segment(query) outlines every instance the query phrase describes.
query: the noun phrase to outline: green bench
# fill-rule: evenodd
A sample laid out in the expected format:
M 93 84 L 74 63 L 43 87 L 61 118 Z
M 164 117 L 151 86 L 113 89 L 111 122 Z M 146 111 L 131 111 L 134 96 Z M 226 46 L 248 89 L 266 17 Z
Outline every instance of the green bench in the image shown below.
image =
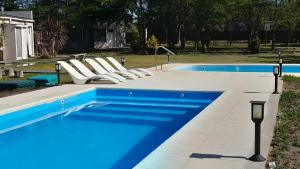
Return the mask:
M 35 81 L 37 86 L 53 86 L 57 84 L 58 83 L 57 76 L 55 75 L 35 75 L 37 76 L 33 76 L 29 78 L 28 79 L 28 80 L 32 80 Z
M 10 80 L 6 81 L 1 81 L 0 84 L 0 90 L 11 90 L 25 88 L 32 88 L 36 86 L 36 82 L 32 80 Z
M 26 80 L 14 80 L 0 81 L 0 90 L 11 90 L 25 88 L 41 87 L 47 86 L 45 87 L 53 86 L 57 84 L 57 76 L 55 75 L 38 75 L 30 77 Z

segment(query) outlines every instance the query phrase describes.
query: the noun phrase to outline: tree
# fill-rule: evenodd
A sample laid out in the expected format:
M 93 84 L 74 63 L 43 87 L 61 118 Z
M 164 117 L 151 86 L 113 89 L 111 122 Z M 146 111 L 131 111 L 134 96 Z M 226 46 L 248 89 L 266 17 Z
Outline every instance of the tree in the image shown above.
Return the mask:
M 195 49 L 198 50 L 199 48 L 199 40 L 201 40 L 202 48 L 202 50 L 204 53 L 209 46 L 211 36 L 209 34 L 210 31 L 221 30 L 223 30 L 225 19 L 224 14 L 225 10 L 224 8 L 227 1 L 217 0 L 209 0 L 211 1 L 203 0 L 194 0 L 192 3 L 192 13 L 191 15 L 193 23 L 193 29 L 195 33 Z
M 137 0 L 135 1 L 136 7 L 137 21 L 139 33 L 139 40 L 140 38 L 139 42 L 142 43 L 142 45 L 141 43 L 144 53 L 146 49 L 146 36 L 145 27 L 146 29 L 145 22 L 145 13 L 147 2 L 146 0 Z
M 258 35 L 260 28 L 262 28 L 264 24 L 267 19 L 268 14 L 267 12 L 270 5 L 270 1 L 260 0 L 236 0 L 234 1 L 235 9 L 236 9 L 234 13 L 236 18 L 241 22 L 242 22 L 246 25 L 249 32 L 248 47 L 248 49 L 254 51 L 252 52 L 257 52 L 259 48 L 260 40 Z M 258 49 L 254 49 L 257 48 L 258 46 Z
M 177 27 L 179 35 L 179 40 L 181 49 L 184 49 L 186 44 L 186 35 L 188 30 L 190 26 L 190 17 L 191 7 L 190 7 L 192 0 L 177 0 L 177 12 L 176 10 L 178 26 Z
M 287 45 L 288 47 L 289 42 L 295 31 L 300 22 L 300 1 L 298 0 L 280 0 L 282 1 L 277 0 L 276 8 L 275 8 L 277 13 L 276 14 L 274 20 L 274 25 L 275 29 L 281 28 L 282 29 L 286 29 L 287 31 L 286 47 Z
M 132 14 L 130 12 L 133 5 L 131 0 L 35 0 L 35 2 L 29 7 L 33 10 L 36 22 L 37 24 L 46 20 L 54 20 L 58 21 L 70 32 L 75 32 L 81 35 L 81 39 L 80 43 L 81 49 L 87 49 L 93 47 L 94 35 L 95 29 L 105 25 L 116 24 L 125 24 L 131 23 Z
M 176 43 L 179 42 L 182 49 L 185 47 L 186 34 L 188 25 L 189 15 L 190 9 L 189 5 L 192 0 L 167 0 L 163 1 L 157 0 L 149 0 L 147 7 L 147 21 L 146 26 L 151 30 L 150 34 L 155 34 L 159 37 L 160 41 L 166 42 L 169 46 L 169 48 L 174 48 Z
M 17 2 L 16 0 L 2 0 L 2 3 L 1 1 L 0 6 L 4 7 L 4 9 L 9 11 L 18 9 Z
M 64 46 L 68 38 L 67 33 L 65 26 L 60 22 L 61 21 L 48 19 L 49 20 L 42 21 L 39 26 L 45 32 L 46 30 L 46 34 L 43 40 L 45 42 L 47 42 L 47 46 L 44 46 L 44 48 L 42 52 L 42 57 L 48 58 L 49 57 L 53 57 L 57 55 L 58 51 L 62 49 Z

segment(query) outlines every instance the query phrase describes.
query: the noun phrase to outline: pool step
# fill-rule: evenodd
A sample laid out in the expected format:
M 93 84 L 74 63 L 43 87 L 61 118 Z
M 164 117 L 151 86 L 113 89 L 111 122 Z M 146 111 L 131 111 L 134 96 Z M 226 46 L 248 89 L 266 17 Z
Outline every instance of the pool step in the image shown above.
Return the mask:
M 208 104 L 212 102 L 212 100 L 208 99 L 179 99 L 167 98 L 143 97 L 129 97 L 131 96 L 126 97 L 118 96 L 97 96 L 96 100 L 99 101 L 127 101 L 136 102 L 140 102 L 145 103 L 143 102 L 150 103 L 159 103 L 178 104 L 184 104 L 195 105 L 204 104 Z
M 91 104 L 91 105 L 71 114 L 70 117 L 79 120 L 101 121 L 129 123 L 129 122 L 134 123 L 142 124 L 144 122 L 148 123 L 159 122 L 157 123 L 165 122 L 169 122 L 179 118 L 181 120 L 193 117 L 195 113 L 197 113 L 206 107 L 198 107 L 198 109 L 185 109 L 178 110 L 153 108 L 139 108 L 131 106 L 132 107 L 116 106 L 117 105 L 112 106 L 104 104 L 100 105 L 95 104 Z
M 112 104 L 129 105 L 146 106 L 153 106 L 165 108 L 175 108 L 192 109 L 196 109 L 200 107 L 198 106 L 206 106 L 209 104 L 196 105 L 182 104 L 162 103 L 156 103 L 142 102 L 126 101 L 109 101 L 99 100 L 96 102 L 103 104 Z
M 171 117 L 183 115 L 188 111 L 186 110 L 164 110 L 154 109 L 136 108 L 117 107 L 105 106 L 107 107 L 88 107 L 81 110 L 80 112 L 95 113 L 93 114 L 101 113 L 105 112 L 104 113 L 108 112 L 112 114 L 124 114 L 133 115 L 137 115 L 144 116 L 142 115 L 156 116 L 160 116 Z
M 143 109 L 168 110 L 176 110 L 181 111 L 190 110 L 194 110 L 202 107 L 206 107 L 206 105 L 197 105 L 199 106 L 191 105 L 180 105 L 175 106 L 175 105 L 171 107 L 171 105 L 163 106 L 162 105 L 164 104 L 147 104 L 143 103 L 139 104 L 140 103 L 136 103 L 132 102 L 134 103 L 94 103 L 89 105 L 89 107 L 108 107 L 106 106 L 113 107 L 130 108 L 139 108 Z
M 183 119 L 188 119 L 195 115 L 194 114 L 199 112 L 203 109 L 209 104 L 210 104 L 211 100 L 207 99 L 181 99 L 144 97 L 108 96 L 97 96 L 96 103 L 93 103 L 78 111 L 72 113 L 69 117 L 79 120 L 101 121 L 112 122 L 120 122 L 125 123 L 132 122 L 136 124 L 153 123 L 169 122 L 173 121 L 178 118 Z
M 121 114 L 116 114 L 109 112 L 95 113 L 81 112 L 77 112 L 73 114 L 69 117 L 81 120 L 87 120 L 87 119 L 100 121 L 101 120 L 113 120 L 111 121 L 120 120 L 131 120 L 129 121 L 136 120 L 150 121 L 161 122 L 169 122 L 173 120 L 173 118 L 169 117 L 152 116 L 142 115 L 144 116 L 139 115 Z

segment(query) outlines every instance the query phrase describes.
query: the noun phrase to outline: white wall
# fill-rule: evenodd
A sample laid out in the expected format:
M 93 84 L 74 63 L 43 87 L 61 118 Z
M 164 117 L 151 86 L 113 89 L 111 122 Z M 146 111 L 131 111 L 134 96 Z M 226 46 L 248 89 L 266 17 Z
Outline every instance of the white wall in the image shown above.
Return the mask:
M 14 28 L 15 30 L 15 37 L 16 53 L 16 60 L 22 60 L 23 58 L 23 41 L 22 32 L 22 28 L 20 27 L 16 27 Z
M 27 59 L 31 56 L 34 56 L 34 41 L 33 28 L 33 24 L 31 23 L 26 23 L 26 25 L 17 25 L 6 23 L 4 25 L 4 54 L 4 60 L 2 60 L 6 63 L 13 62 L 18 60 Z
M 29 56 L 32 57 L 35 55 L 34 52 L 34 39 L 33 30 L 33 26 L 29 25 L 31 26 L 28 26 L 28 46 L 29 50 L 28 53 L 29 51 Z
M 28 49 L 29 51 L 28 44 L 28 28 L 26 27 L 22 27 L 21 30 L 22 30 L 21 32 L 22 36 L 21 34 L 22 40 L 22 48 L 21 46 L 22 50 L 22 53 L 21 60 L 23 59 L 27 59 L 28 57 L 28 52 L 29 54 Z
M 13 62 L 16 61 L 16 53 L 15 36 L 15 26 L 13 25 L 8 24 L 4 24 L 4 53 L 3 51 L 4 57 L 4 61 L 5 63 L 9 62 Z

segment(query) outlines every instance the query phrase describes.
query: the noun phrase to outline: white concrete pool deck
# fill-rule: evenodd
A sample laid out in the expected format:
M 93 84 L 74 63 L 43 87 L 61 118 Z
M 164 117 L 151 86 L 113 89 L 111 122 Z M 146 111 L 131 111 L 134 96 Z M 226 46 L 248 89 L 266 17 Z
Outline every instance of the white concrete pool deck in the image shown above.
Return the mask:
M 0 114 L 26 107 L 34 105 L 38 103 L 64 97 L 69 95 L 96 87 L 107 88 L 157 89 L 178 90 L 209 91 L 225 91 L 221 96 L 187 124 L 178 131 L 137 165 L 135 169 L 228 169 L 253 169 L 264 168 L 266 162 L 251 162 L 245 159 L 253 154 L 254 146 L 254 125 L 251 120 L 250 111 L 250 100 L 262 100 L 267 101 L 265 113 L 265 119 L 262 124 L 262 155 L 267 157 L 276 117 L 279 95 L 273 95 L 274 85 L 274 78 L 272 74 L 260 73 L 215 73 L 168 71 L 169 69 L 182 64 L 171 64 L 169 65 L 164 65 L 164 71 L 154 71 L 155 76 L 134 80 L 129 80 L 120 84 L 114 85 L 91 84 L 83 85 L 66 85 L 44 89 L 22 94 L 0 98 Z M 279 84 L 281 90 L 282 81 Z

